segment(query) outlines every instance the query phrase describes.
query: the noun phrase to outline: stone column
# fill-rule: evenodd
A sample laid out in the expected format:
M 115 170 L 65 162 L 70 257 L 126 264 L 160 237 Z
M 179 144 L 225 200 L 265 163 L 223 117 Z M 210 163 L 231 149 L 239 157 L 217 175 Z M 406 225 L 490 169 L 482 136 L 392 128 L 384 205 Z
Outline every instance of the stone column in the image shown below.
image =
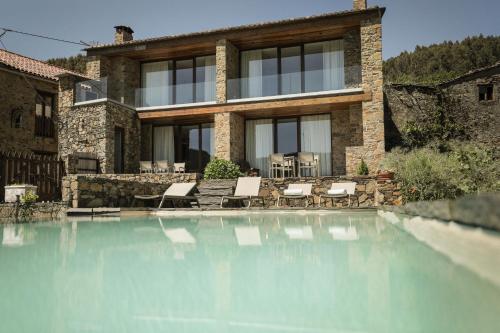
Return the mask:
M 235 79 L 238 77 L 239 61 L 239 50 L 226 39 L 216 41 L 216 99 L 217 103 L 226 103 L 227 100 L 233 98 L 238 91 L 238 85 L 236 81 L 230 79 Z
M 384 155 L 385 151 L 384 126 L 383 88 L 382 55 L 382 31 L 381 18 L 373 18 L 361 22 L 361 53 L 362 85 L 365 92 L 371 92 L 373 99 L 362 103 L 363 138 L 363 157 L 368 166 L 370 174 L 375 174 Z
M 110 62 L 108 58 L 104 56 L 91 56 L 87 58 L 86 67 L 86 75 L 92 79 L 95 80 L 109 75 Z
M 108 77 L 108 97 L 118 102 L 135 107 L 135 97 L 136 89 L 140 87 L 140 63 L 141 62 L 124 57 L 117 57 L 113 62 L 110 74 Z
M 58 150 L 61 158 L 64 160 L 66 169 L 68 170 L 71 164 L 68 160 L 68 155 L 67 151 L 69 131 L 68 126 L 68 122 L 70 115 L 71 108 L 74 104 L 75 92 L 75 84 L 77 81 L 77 77 L 70 75 L 59 76 L 58 98 L 57 107 L 57 116 L 58 122 L 57 126 L 58 130 L 57 132 L 58 140 Z
M 237 162 L 244 159 L 244 118 L 236 113 L 226 112 L 215 114 L 215 125 L 214 123 L 216 141 L 215 154 L 217 158 L 234 161 Z

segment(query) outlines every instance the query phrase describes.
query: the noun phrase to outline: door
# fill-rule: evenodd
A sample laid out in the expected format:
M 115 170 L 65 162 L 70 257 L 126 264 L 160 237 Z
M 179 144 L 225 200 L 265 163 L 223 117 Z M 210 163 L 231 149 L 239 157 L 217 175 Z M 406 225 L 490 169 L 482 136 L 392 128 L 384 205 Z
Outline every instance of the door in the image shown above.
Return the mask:
M 124 132 L 123 128 L 117 127 L 115 127 L 114 142 L 114 158 L 115 156 L 114 171 L 115 173 L 119 174 L 124 172 L 124 158 L 123 154 L 124 150 Z

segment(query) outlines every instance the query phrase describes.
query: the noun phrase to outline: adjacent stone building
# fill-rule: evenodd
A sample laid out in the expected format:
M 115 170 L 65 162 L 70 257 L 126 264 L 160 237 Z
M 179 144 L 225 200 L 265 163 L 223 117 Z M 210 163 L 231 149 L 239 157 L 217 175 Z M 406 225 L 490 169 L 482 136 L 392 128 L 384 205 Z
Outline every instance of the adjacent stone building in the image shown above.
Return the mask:
M 11 52 L 0 49 L 0 150 L 12 152 L 43 154 L 57 154 L 58 150 L 57 142 L 58 132 L 58 103 L 57 99 L 58 87 L 58 80 L 57 75 L 69 72 L 61 68 Z M 78 76 L 75 72 L 71 74 Z
M 386 141 L 388 150 L 401 144 L 402 135 L 408 122 L 424 123 L 430 119 L 435 118 L 447 119 L 463 132 L 464 138 L 473 141 L 496 147 L 500 146 L 500 80 L 500 62 L 488 67 L 478 69 L 449 81 L 435 86 L 429 86 L 406 84 L 396 84 L 386 85 L 384 89 L 385 97 Z
M 153 161 L 186 162 L 188 171 L 201 172 L 208 161 L 215 157 L 234 161 L 258 169 L 262 176 L 269 176 L 269 154 L 280 153 L 293 156 L 300 152 L 312 152 L 319 161 L 321 176 L 354 174 L 362 159 L 368 164 L 370 173 L 375 174 L 384 153 L 383 79 L 382 72 L 382 19 L 385 9 L 377 7 L 367 8 L 365 0 L 354 0 L 352 10 L 299 18 L 178 35 L 138 40 L 133 40 L 133 29 L 123 26 L 116 26 L 114 43 L 88 48 L 87 74 L 92 80 L 80 83 L 81 79 L 67 74 L 60 77 L 59 111 L 62 122 L 59 147 L 61 155 L 69 162 L 74 154 L 89 153 L 96 155 L 104 173 L 138 172 L 140 160 Z

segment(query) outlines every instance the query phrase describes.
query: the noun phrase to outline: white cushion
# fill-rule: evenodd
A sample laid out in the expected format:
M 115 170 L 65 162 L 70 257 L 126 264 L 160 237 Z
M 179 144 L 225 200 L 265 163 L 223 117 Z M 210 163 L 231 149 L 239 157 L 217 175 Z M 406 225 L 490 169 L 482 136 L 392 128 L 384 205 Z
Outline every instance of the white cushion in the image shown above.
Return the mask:
M 292 196 L 295 195 L 300 196 L 298 195 L 303 195 L 303 190 L 301 189 L 285 189 L 284 191 L 284 195 L 288 195 Z
M 347 190 L 345 189 L 331 189 L 326 192 L 330 195 L 347 195 Z

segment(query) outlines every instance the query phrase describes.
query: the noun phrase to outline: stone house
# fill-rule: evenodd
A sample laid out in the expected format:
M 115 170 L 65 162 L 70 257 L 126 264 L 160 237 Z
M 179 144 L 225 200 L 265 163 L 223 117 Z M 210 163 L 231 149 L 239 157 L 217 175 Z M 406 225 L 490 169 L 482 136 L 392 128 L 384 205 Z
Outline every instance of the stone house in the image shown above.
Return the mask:
M 57 75 L 69 73 L 67 70 L 15 53 L 0 49 L 0 151 L 5 151 L 41 154 L 57 154 L 58 150 L 57 134 L 58 130 L 57 98 L 59 85 Z M 71 74 L 78 76 L 75 72 Z
M 139 160 L 187 162 L 187 171 L 200 172 L 211 158 L 215 157 L 240 162 L 245 161 L 264 176 L 268 176 L 268 156 L 272 153 L 295 154 L 302 151 L 313 152 L 319 156 L 322 176 L 354 174 L 362 158 L 368 165 L 370 173 L 375 173 L 384 154 L 383 80 L 382 69 L 382 18 L 386 8 L 367 7 L 366 0 L 354 0 L 352 10 L 299 18 L 185 34 L 138 40 L 133 39 L 133 30 L 125 26 L 116 26 L 114 43 L 87 48 L 87 75 L 93 80 L 82 82 L 80 78 L 69 75 L 60 76 L 59 110 L 61 121 L 59 148 L 61 156 L 69 161 L 73 155 L 81 152 L 97 155 L 102 173 L 134 173 L 139 170 Z
M 408 121 L 422 123 L 433 117 L 438 108 L 445 114 L 441 116 L 452 120 L 460 128 L 464 129 L 464 133 L 467 139 L 494 147 L 500 147 L 500 135 L 499 131 L 500 125 L 500 61 L 494 65 L 472 71 L 449 81 L 433 86 L 428 86 L 409 84 L 391 84 L 384 87 L 385 108 L 386 146 L 390 149 L 401 144 L 401 136 Z

